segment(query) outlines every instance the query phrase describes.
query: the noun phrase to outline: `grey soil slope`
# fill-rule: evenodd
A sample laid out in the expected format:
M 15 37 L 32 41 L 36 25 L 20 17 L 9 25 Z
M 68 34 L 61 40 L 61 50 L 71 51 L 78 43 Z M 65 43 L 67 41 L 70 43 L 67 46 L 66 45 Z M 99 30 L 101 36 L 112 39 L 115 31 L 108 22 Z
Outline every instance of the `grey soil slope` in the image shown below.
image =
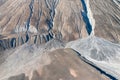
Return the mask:
M 109 80 L 109 78 L 107 78 L 107 77 L 103 75 L 95 69 L 83 61 L 78 57 L 76 52 L 70 49 L 59 49 L 54 51 L 46 55 L 47 54 L 43 54 L 42 57 L 49 56 L 48 60 L 49 59 L 50 59 L 50 63 L 46 65 L 41 64 L 40 66 L 36 65 L 40 62 L 36 63 L 34 63 L 32 64 L 36 67 L 39 67 L 43 65 L 42 70 L 41 68 L 37 69 L 33 69 L 31 73 L 29 73 L 33 75 L 28 75 L 26 74 L 30 71 L 24 72 L 20 73 L 22 74 L 17 74 L 17 72 L 15 76 L 9 76 L 9 78 L 4 80 Z M 42 63 L 46 63 L 47 59 L 48 58 L 43 58 Z M 30 68 L 28 67 L 27 67 L 28 69 Z M 1 72 L 0 74 L 2 74 Z
M 31 45 L 32 44 L 41 44 L 45 43 L 54 38 L 54 39 L 56 38 L 65 41 L 69 41 L 88 36 L 87 29 L 86 31 L 85 24 L 82 18 L 81 11 L 83 10 L 82 5 L 83 4 L 79 1 L 81 0 L 7 0 L 3 3 L 5 4 L 1 3 L 0 10 L 0 50 L 3 50 L 19 46 L 29 41 Z M 29 36 L 25 33 L 28 32 L 29 34 Z
M 89 26 L 91 25 L 90 29 L 94 27 L 96 28 L 91 32 L 95 32 L 95 36 L 108 40 L 115 43 L 120 43 L 120 0 L 0 0 L 0 80 L 109 80 L 106 76 L 102 74 L 98 71 L 80 59 L 77 55 L 77 53 L 70 49 L 59 49 L 49 53 L 51 49 L 51 48 L 56 49 L 56 48 L 52 46 L 59 46 L 58 43 L 53 44 L 52 42 L 46 46 L 50 48 L 48 50 L 43 46 L 47 45 L 45 43 L 49 42 L 52 39 L 60 40 L 62 42 L 68 42 L 74 40 L 81 39 L 89 36 L 89 33 L 86 26 Z M 114 55 L 115 56 L 113 48 L 110 51 L 108 46 L 107 49 L 104 49 L 104 53 L 102 53 L 98 55 L 94 55 L 94 53 L 98 51 L 94 50 L 91 50 L 92 54 L 91 56 L 95 59 L 102 60 L 107 59 L 106 54 L 108 58 Z M 91 23 L 88 25 L 86 21 L 91 22 L 91 19 L 95 21 L 95 26 L 93 26 L 94 23 Z M 90 46 L 89 40 L 88 42 L 84 42 Z M 84 50 L 83 55 L 85 51 L 88 53 L 87 49 Z M 101 47 L 98 48 L 100 49 L 104 48 L 104 46 Z M 108 43 L 104 42 L 103 45 L 107 44 Z M 80 48 L 86 48 L 86 44 L 85 46 Z M 89 1 L 89 3 L 83 3 Z M 92 14 L 90 14 L 89 16 L 90 10 Z M 38 49 L 39 45 L 41 47 Z M 91 41 L 94 43 L 94 40 Z M 93 45 L 92 42 L 91 45 Z M 94 45 L 93 48 L 95 47 Z
M 120 43 L 120 1 L 118 0 L 91 0 L 89 1 L 90 3 L 90 7 L 92 11 L 95 21 L 95 34 L 96 36 L 104 38 L 108 40 L 116 43 Z
M 7 0 L 5 3 L 0 6 L 0 34 L 5 35 L 9 35 L 20 33 L 18 34 L 25 33 L 27 29 L 28 28 L 29 28 L 29 32 L 35 34 L 40 34 L 45 37 L 51 32 L 58 38 L 60 39 L 64 39 L 64 40 L 68 41 L 72 40 L 77 39 L 80 37 L 84 37 L 88 35 L 86 31 L 84 21 L 82 20 L 82 16 L 80 12 L 82 9 L 82 5 L 80 1 L 78 0 L 41 0 Z M 43 40 L 44 42 L 44 39 Z
M 3 50 L 16 47 L 21 45 L 29 41 L 31 45 L 32 44 L 41 44 L 45 43 L 54 38 L 60 39 L 60 40 L 64 41 L 68 41 L 75 40 L 79 38 L 83 38 L 88 36 L 88 34 L 86 26 L 87 25 L 84 21 L 82 13 L 84 8 L 86 4 L 82 7 L 82 0 L 0 0 L 0 46 L 0 50 Z M 120 43 L 120 8 L 120 4 L 118 0 L 99 0 L 93 1 L 95 0 L 91 0 L 89 1 L 91 12 L 93 13 L 93 17 L 95 20 L 95 36 L 101 37 L 106 39 L 112 42 L 119 43 Z M 29 35 L 25 33 L 28 31 Z M 87 10 L 89 10 L 88 7 Z

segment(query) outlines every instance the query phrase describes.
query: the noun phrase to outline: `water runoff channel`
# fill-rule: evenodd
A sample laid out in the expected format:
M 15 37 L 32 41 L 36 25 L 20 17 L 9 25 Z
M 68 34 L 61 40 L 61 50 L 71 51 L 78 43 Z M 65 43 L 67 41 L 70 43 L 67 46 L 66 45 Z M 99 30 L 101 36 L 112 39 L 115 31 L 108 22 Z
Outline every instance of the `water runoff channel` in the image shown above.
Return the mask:
M 83 10 L 81 11 L 82 17 L 86 25 L 86 28 L 89 35 L 90 35 L 93 29 L 91 28 L 95 26 L 92 26 L 91 22 L 90 24 L 90 20 L 88 16 L 88 12 L 87 5 L 85 0 L 81 0 L 82 6 L 83 6 Z M 119 80 L 117 79 L 113 76 L 112 75 L 107 73 L 98 67 L 93 64 L 90 64 L 93 62 L 91 62 L 84 57 L 81 56 L 80 53 L 77 52 L 82 60 L 93 67 L 97 70 L 102 74 L 103 74 L 108 77 L 112 80 Z

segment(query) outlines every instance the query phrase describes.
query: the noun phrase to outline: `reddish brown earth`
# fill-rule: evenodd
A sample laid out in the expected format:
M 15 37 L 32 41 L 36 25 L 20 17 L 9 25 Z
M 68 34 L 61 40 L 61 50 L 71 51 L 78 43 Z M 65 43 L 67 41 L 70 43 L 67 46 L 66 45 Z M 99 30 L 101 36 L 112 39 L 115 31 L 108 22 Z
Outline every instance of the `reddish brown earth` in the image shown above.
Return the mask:
M 89 65 L 83 61 L 79 58 L 76 52 L 70 49 L 60 49 L 53 51 L 49 53 L 44 54 L 43 52 L 42 57 L 38 56 L 34 59 L 29 61 L 30 62 L 25 63 L 25 65 L 22 65 L 8 73 L 5 73 L 7 74 L 3 76 L 4 72 L 3 72 L 5 68 L 1 67 L 0 66 L 0 70 L 2 68 L 1 72 L 0 73 L 0 79 L 7 80 L 110 80 L 106 76 L 102 74 L 94 68 Z M 11 60 L 9 60 L 8 63 L 7 63 L 3 65 L 8 65 L 10 62 L 12 65 Z M 27 54 L 25 53 L 18 53 L 21 54 Z M 18 61 L 18 65 L 20 64 Z M 13 67 L 15 68 L 15 66 L 11 66 Z M 22 67 L 24 68 L 19 68 Z M 18 73 L 15 72 L 17 71 Z

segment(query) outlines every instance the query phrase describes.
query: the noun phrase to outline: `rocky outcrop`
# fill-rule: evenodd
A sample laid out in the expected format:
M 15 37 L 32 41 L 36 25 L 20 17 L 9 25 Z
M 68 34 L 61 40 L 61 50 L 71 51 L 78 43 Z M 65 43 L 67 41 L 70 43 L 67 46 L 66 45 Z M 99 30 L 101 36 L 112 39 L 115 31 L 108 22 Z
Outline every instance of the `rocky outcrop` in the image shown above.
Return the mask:
M 31 42 L 31 44 L 36 43 L 43 43 L 48 41 L 53 38 L 56 38 L 65 41 L 69 41 L 84 37 L 86 37 L 88 34 L 86 29 L 85 24 L 82 18 L 81 11 L 84 8 L 79 0 L 74 1 L 72 0 L 16 0 L 10 1 L 12 0 L 7 0 L 5 3 L 0 6 L 0 34 L 5 37 L 4 38 L 0 38 L 0 44 L 1 49 L 4 49 L 13 47 L 13 48 L 19 45 L 23 44 L 27 42 Z M 7 37 L 10 36 L 10 38 Z M 7 10 L 6 8 L 7 6 Z M 22 37 L 21 35 L 22 33 Z
M 51 31 L 53 35 L 54 33 L 54 37 L 60 39 L 60 40 L 69 41 L 88 36 L 91 32 L 93 26 L 95 27 L 94 32 L 95 30 L 95 36 L 101 37 L 113 42 L 119 43 L 120 41 L 120 35 L 119 30 L 120 32 L 119 23 L 119 13 L 120 9 L 119 2 L 118 0 L 108 1 L 110 0 L 102 1 L 97 1 L 89 0 L 88 4 L 86 1 L 82 0 L 74 0 L 76 1 L 70 0 L 4 0 L 0 0 L 1 4 L 0 9 L 0 35 L 5 36 L 16 35 L 25 33 L 24 37 L 26 35 L 31 38 L 29 35 L 31 35 L 31 32 L 33 35 L 40 34 L 44 34 L 44 36 L 48 36 Z M 91 9 L 91 11 L 95 20 L 95 24 L 94 26 L 90 18 L 92 16 L 89 9 Z M 13 36 L 15 37 L 10 37 L 12 38 L 16 38 L 21 36 Z M 1 42 L 5 41 L 3 39 L 3 38 L 0 38 Z M 0 44 L 4 44 L 5 43 L 0 43 Z M 47 40 L 43 41 L 46 42 L 46 41 Z M 88 5 L 89 3 L 89 7 Z M 6 8 L 7 6 L 7 10 Z
M 22 34 L 15 34 L 3 37 L 2 38 L 0 41 L 0 51 L 3 51 L 7 49 L 15 48 L 25 43 L 29 43 L 31 46 L 31 44 L 35 44 L 40 45 L 38 44 L 43 44 L 54 38 L 55 39 L 53 32 L 49 31 L 49 33 L 47 34 L 29 34 L 29 37 L 26 33 Z
M 108 67 L 109 63 L 108 61 L 119 63 L 120 59 L 119 58 L 119 51 L 120 46 L 119 46 L 110 42 L 120 43 L 120 14 L 119 16 L 120 11 L 119 0 L 95 0 L 97 1 L 91 0 L 0 0 L 0 80 L 81 80 L 79 79 L 88 80 L 109 80 L 109 78 L 114 80 L 118 80 L 111 75 L 113 75 L 119 78 L 119 64 L 115 64 Z M 70 43 L 73 47 L 70 48 L 77 48 L 77 50 L 75 51 L 68 49 L 61 49 L 51 52 L 50 51 L 60 48 L 64 48 L 65 43 L 62 42 L 70 42 L 68 41 L 84 38 L 84 37 L 88 37 L 81 40 L 76 43 Z M 103 65 L 97 64 L 101 61 L 105 62 L 105 66 L 101 67 Z M 96 63 L 94 64 L 88 60 L 96 60 Z M 107 41 L 97 37 L 101 37 L 110 41 Z M 96 66 L 100 66 L 103 70 L 100 69 Z M 81 54 L 76 51 L 82 51 Z M 111 67 L 114 69 L 118 69 L 118 70 L 112 70 Z M 80 56 L 80 60 L 78 57 L 76 56 Z M 109 71 L 105 69 L 110 69 Z
M 38 33 L 42 34 L 43 33 L 47 33 L 51 30 L 60 38 L 67 41 L 73 40 L 78 38 L 81 37 L 87 36 L 87 31 L 86 33 L 85 25 L 82 19 L 81 13 L 82 7 L 81 2 L 78 0 L 75 1 L 71 0 L 65 0 L 67 1 L 61 0 L 15 0 L 13 1 L 9 0 L 5 2 L 0 8 L 1 15 L 0 16 L 0 34 L 4 35 L 5 34 L 19 33 L 28 31 L 29 32 L 34 33 Z M 6 9 L 5 11 L 5 7 L 9 7 Z

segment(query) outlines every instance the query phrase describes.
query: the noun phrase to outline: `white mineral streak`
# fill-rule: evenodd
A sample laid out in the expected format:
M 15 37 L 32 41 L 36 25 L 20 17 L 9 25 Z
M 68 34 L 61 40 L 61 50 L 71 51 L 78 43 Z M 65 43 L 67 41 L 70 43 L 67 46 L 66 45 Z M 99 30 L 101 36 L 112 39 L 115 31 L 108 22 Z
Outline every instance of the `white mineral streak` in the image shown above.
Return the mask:
M 88 13 L 87 11 L 87 15 L 89 19 L 90 23 L 92 27 L 91 37 L 93 35 L 94 36 L 95 23 L 95 18 L 94 20 L 93 14 L 90 8 L 90 5 L 89 0 L 85 0 L 86 5 Z

